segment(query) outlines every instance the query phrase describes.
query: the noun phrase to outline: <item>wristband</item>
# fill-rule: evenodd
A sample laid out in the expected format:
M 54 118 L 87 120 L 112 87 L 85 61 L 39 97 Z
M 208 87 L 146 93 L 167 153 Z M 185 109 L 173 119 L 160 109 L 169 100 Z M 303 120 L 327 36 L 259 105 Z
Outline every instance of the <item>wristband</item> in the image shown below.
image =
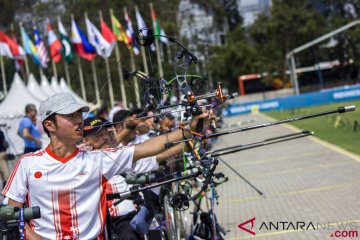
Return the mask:
M 20 208 L 19 211 L 19 240 L 26 240 L 25 225 L 24 208 Z

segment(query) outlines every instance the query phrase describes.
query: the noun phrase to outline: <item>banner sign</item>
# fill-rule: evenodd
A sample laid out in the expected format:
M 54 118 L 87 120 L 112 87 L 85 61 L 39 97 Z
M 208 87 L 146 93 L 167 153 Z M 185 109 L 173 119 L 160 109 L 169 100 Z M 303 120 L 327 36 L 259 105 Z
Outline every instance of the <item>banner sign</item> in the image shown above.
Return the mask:
M 296 96 L 292 96 L 277 98 L 269 99 L 261 101 L 254 101 L 252 102 L 231 104 L 223 110 L 223 116 L 232 116 L 251 113 L 252 112 L 263 112 L 270 111 L 287 110 L 292 109 L 332 103 L 355 100 L 356 99 L 360 99 L 360 85 L 355 85 L 357 86 L 340 88 L 309 93 L 303 94 Z

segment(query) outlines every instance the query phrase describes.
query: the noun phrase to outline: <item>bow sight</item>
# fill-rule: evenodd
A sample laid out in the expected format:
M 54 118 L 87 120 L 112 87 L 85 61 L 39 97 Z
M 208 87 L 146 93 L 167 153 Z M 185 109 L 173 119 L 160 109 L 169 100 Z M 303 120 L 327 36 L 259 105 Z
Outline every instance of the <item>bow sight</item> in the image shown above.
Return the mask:
M 140 46 L 150 46 L 154 41 L 154 37 L 166 37 L 169 41 L 174 43 L 180 47 L 180 51 L 177 52 L 174 64 L 174 70 L 177 82 L 181 91 L 185 96 L 187 100 L 190 107 L 191 115 L 195 116 L 200 115 L 202 111 L 198 104 L 196 100 L 193 92 L 191 88 L 187 82 L 187 73 L 192 63 L 197 63 L 198 61 L 197 57 L 186 49 L 183 45 L 174 38 L 163 35 L 154 35 L 152 29 L 146 27 L 139 30 L 139 34 L 137 35 L 136 40 Z M 197 131 L 202 133 L 203 127 L 203 119 L 200 119 L 197 126 Z

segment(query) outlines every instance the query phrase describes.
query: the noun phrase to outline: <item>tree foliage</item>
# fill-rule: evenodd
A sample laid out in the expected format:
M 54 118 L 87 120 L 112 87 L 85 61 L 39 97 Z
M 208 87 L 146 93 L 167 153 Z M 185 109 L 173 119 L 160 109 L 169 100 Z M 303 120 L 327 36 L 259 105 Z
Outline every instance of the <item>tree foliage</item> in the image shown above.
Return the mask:
M 245 39 L 244 30 L 240 26 L 236 30 L 228 34 L 227 38 L 229 43 L 224 47 L 213 47 L 213 56 L 208 63 L 208 66 L 213 76 L 218 81 L 222 81 L 226 83 L 229 87 L 237 87 L 237 82 L 238 76 L 245 72 L 256 72 L 258 71 L 260 59 L 254 47 L 248 45 Z
M 333 1 L 333 0 L 314 1 L 308 0 L 304 1 L 274 0 L 269 13 L 263 13 L 258 16 L 254 24 L 242 31 L 236 30 L 227 34 L 227 45 L 213 49 L 215 52 L 208 65 L 215 78 L 225 79 L 230 87 L 235 87 L 238 76 L 253 73 L 267 73 L 263 80 L 268 83 L 277 78 L 282 80 L 284 84 L 289 84 L 289 76 L 285 73 L 289 66 L 285 56 L 289 51 L 342 26 L 358 18 L 360 13 L 360 2 L 356 0 Z M 358 45 L 360 38 L 360 27 L 355 27 L 333 37 L 337 44 L 333 46 L 328 46 L 329 39 L 297 54 L 296 59 L 297 67 L 311 66 L 322 61 L 340 61 L 340 79 L 347 79 L 358 72 L 360 52 Z M 239 66 L 239 62 L 247 64 Z
M 0 26 L 2 26 L 4 28 L 8 28 L 12 22 L 19 3 L 18 2 L 20 1 L 16 0 L 9 1 L 7 0 L 0 0 L 0 7 L 1 11 L 0 18 Z
M 250 27 L 249 31 L 251 39 L 254 41 L 254 45 L 261 55 L 265 56 L 263 64 L 265 72 L 276 73 L 285 80 L 285 75 L 286 65 L 285 58 L 287 53 L 293 49 L 322 35 L 327 31 L 324 19 L 319 12 L 318 13 L 308 1 L 274 0 L 269 16 L 264 14 L 260 15 L 256 22 Z M 311 61 L 308 55 L 301 55 L 299 61 L 303 63 L 307 63 Z M 270 74 L 266 80 L 270 81 L 274 74 Z

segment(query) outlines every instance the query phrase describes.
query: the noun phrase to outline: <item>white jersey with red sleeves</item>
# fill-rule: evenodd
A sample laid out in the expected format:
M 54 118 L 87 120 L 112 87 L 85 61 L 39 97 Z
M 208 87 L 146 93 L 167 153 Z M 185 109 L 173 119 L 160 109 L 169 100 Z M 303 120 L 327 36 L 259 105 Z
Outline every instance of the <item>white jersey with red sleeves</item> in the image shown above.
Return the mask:
M 44 239 L 54 240 L 57 239 L 103 239 L 103 233 L 105 225 L 106 207 L 105 194 L 104 190 L 108 179 L 123 172 L 131 171 L 135 165 L 132 161 L 134 152 L 134 147 L 115 149 L 110 149 L 90 151 L 82 151 L 78 149 L 72 154 L 64 159 L 56 156 L 49 147 L 34 153 L 27 154 L 18 160 L 3 191 L 4 195 L 18 202 L 25 203 L 29 206 L 40 206 L 41 218 L 29 221 L 32 229 Z
M 118 198 L 113 200 L 108 200 L 107 202 L 109 210 L 110 216 L 113 217 L 119 216 L 123 216 L 135 210 L 135 208 L 132 200 L 125 199 L 119 204 L 114 207 L 114 203 L 118 201 Z M 129 190 L 132 185 L 126 183 L 125 179 L 120 175 L 116 175 L 107 182 L 106 189 L 107 194 L 124 192 Z M 134 167 L 133 172 L 138 173 L 143 173 L 151 171 L 157 170 L 159 166 L 155 156 L 141 159 L 137 161 Z

